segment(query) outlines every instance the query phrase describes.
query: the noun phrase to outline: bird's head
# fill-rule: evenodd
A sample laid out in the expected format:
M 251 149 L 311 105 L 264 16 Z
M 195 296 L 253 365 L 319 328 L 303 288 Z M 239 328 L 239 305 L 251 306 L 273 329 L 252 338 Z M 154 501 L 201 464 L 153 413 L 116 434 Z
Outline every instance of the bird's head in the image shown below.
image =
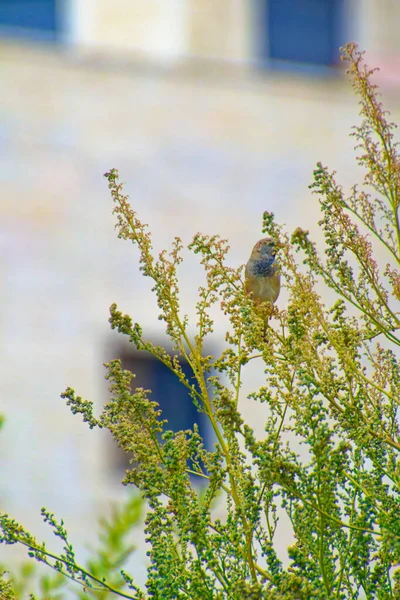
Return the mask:
M 276 244 L 272 238 L 263 238 L 256 243 L 252 251 L 252 257 L 258 259 L 271 257 L 275 257 L 277 250 Z

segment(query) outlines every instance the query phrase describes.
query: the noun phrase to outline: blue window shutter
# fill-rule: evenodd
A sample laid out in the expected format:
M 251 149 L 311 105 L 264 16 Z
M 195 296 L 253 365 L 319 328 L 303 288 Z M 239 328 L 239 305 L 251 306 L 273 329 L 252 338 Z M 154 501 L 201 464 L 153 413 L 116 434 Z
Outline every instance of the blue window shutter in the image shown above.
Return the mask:
M 56 0 L 0 0 L 0 27 L 14 28 L 19 36 L 25 29 L 28 36 L 30 31 L 34 31 L 46 33 L 54 35 L 57 31 L 58 27 L 56 9 Z
M 339 53 L 338 48 L 342 44 L 343 14 L 343 0 L 266 0 L 267 2 L 264 14 L 266 32 L 263 47 L 263 58 L 277 59 L 317 65 L 334 65 L 338 60 Z

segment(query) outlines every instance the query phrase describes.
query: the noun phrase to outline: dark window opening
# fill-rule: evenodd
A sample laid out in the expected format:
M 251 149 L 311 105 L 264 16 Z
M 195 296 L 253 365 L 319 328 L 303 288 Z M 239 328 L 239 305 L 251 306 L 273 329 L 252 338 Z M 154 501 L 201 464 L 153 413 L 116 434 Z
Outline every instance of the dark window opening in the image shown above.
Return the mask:
M 56 0 L 0 0 L 0 26 L 1 34 L 11 37 L 19 37 L 56 39 L 59 27 L 58 24 Z
M 170 370 L 162 363 L 148 354 L 138 351 L 129 352 L 124 351 L 117 354 L 121 359 L 122 367 L 136 374 L 131 383 L 133 391 L 136 388 L 151 389 L 149 399 L 158 403 L 162 413 L 160 418 L 168 420 L 165 428 L 176 432 L 182 430 L 193 429 L 193 425 L 197 424 L 206 449 L 212 450 L 214 440 L 208 418 L 195 406 L 188 390 Z M 120 472 L 130 468 L 129 455 L 117 449 L 115 463 Z M 181 360 L 180 364 L 184 374 L 191 384 L 197 383 L 192 370 L 187 362 Z M 193 476 L 196 481 L 201 480 L 201 477 Z
M 276 59 L 278 63 L 272 63 L 271 66 L 279 67 L 279 60 L 284 61 L 319 66 L 331 66 L 339 63 L 339 47 L 344 41 L 344 0 L 264 0 L 263 4 L 262 19 L 264 33 L 261 47 L 262 59 L 267 61 Z

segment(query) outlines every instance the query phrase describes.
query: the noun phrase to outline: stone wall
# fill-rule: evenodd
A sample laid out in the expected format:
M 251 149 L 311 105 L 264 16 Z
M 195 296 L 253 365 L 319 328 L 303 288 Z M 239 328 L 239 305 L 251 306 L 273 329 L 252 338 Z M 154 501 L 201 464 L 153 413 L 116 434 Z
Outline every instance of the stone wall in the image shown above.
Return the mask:
M 251 54 L 252 10 L 253 4 L 247 0 L 199 0 L 189 0 L 188 23 L 189 32 L 188 41 L 188 55 L 200 58 L 224 60 L 236 62 L 246 62 L 250 60 Z
M 64 16 L 67 22 L 68 36 L 72 42 L 82 49 L 100 52 L 112 52 L 152 61 L 177 62 L 189 59 L 199 59 L 249 63 L 253 61 L 261 37 L 268 34 L 259 23 L 258 12 L 265 0 L 112 0 L 71 0 L 64 5 Z M 400 36 L 397 31 L 400 20 L 400 3 L 396 0 L 349 0 L 344 3 L 343 25 L 346 39 L 358 41 L 364 48 L 378 56 L 391 56 L 400 54 Z

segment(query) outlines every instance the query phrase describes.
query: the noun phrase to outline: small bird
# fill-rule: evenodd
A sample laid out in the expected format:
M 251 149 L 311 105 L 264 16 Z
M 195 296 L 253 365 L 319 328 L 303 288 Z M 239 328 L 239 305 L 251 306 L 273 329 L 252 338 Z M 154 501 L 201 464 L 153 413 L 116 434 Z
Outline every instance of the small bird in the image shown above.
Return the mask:
M 272 305 L 277 300 L 280 290 L 280 276 L 276 259 L 276 246 L 272 238 L 263 238 L 255 244 L 245 268 L 245 292 L 248 294 L 252 293 L 253 298 L 259 302 L 270 302 Z

